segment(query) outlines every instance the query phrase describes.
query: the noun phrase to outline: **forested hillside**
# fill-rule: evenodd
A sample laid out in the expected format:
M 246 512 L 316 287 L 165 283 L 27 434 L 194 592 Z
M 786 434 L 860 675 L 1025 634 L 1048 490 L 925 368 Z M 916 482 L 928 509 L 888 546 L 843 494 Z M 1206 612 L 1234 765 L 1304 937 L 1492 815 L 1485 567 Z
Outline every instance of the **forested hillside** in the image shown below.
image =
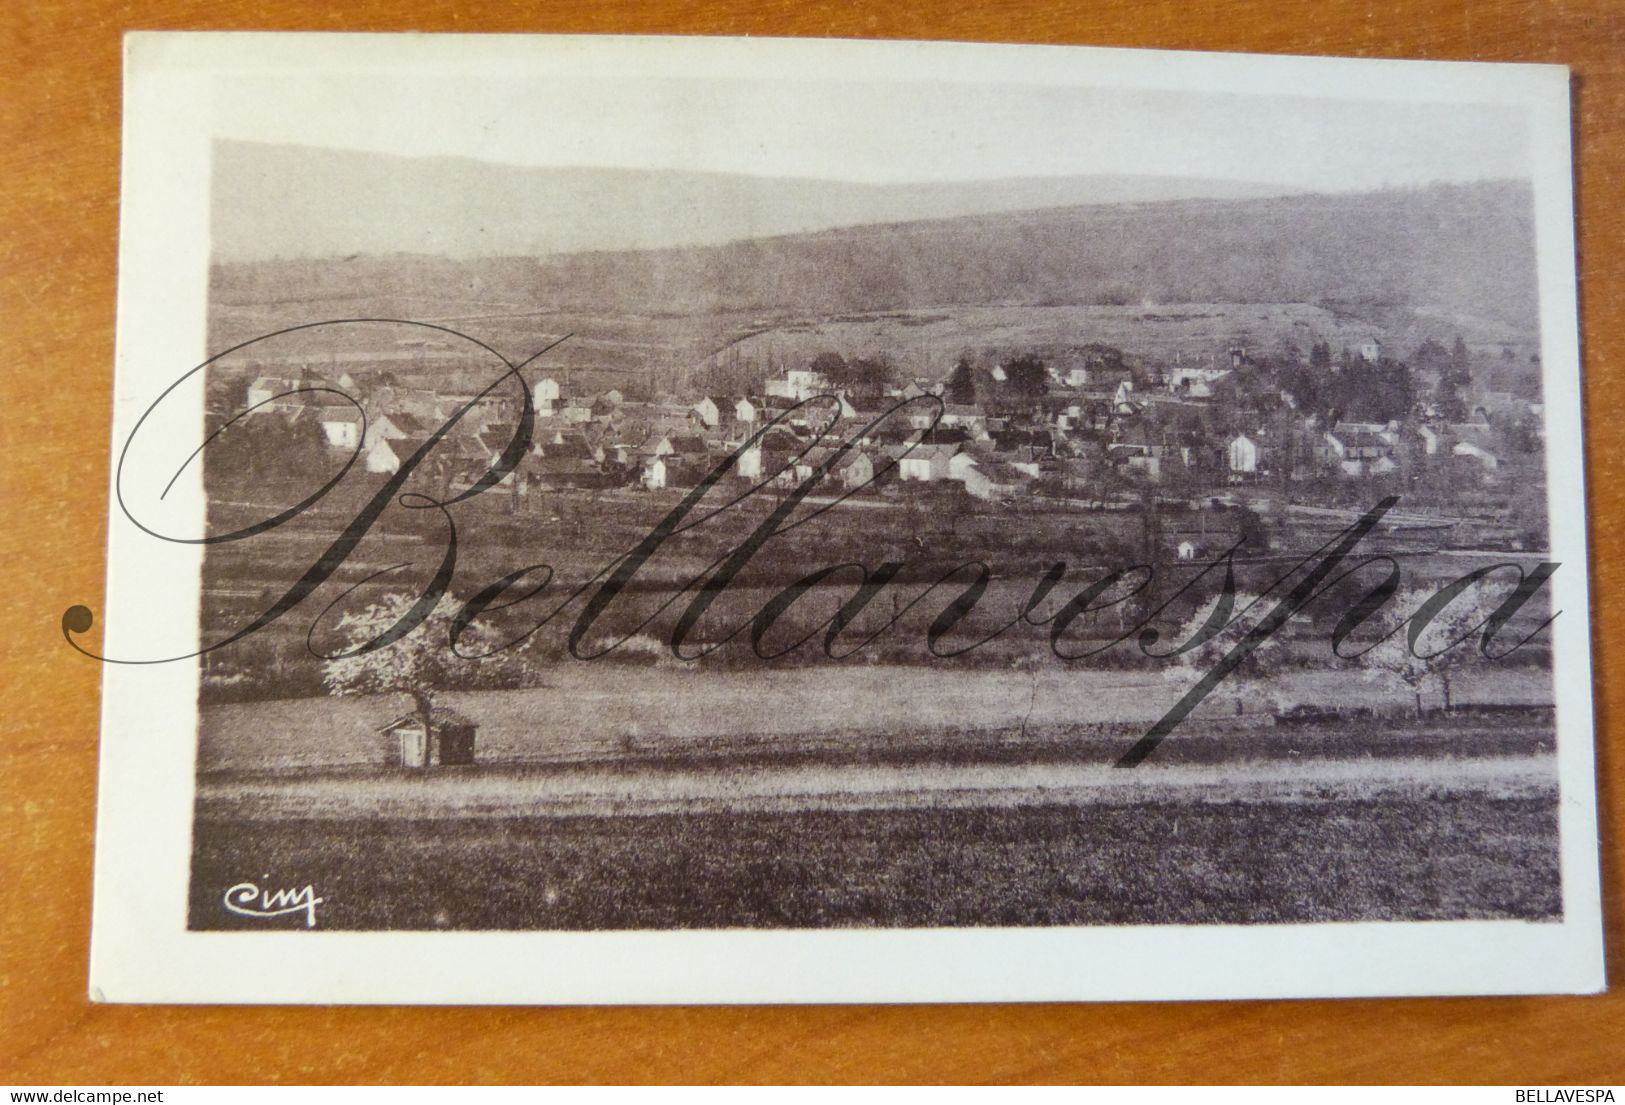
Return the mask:
M 862 226 L 688 248 L 463 259 L 401 254 L 224 263 L 215 268 L 216 304 L 349 303 L 395 306 L 414 317 L 482 305 L 495 309 L 649 315 L 748 312 L 837 315 L 918 307 L 987 304 L 1357 303 L 1392 306 L 1451 318 L 1482 319 L 1534 334 L 1537 312 L 1530 191 L 1517 183 L 1486 183 L 1351 194 L 1113 204 Z

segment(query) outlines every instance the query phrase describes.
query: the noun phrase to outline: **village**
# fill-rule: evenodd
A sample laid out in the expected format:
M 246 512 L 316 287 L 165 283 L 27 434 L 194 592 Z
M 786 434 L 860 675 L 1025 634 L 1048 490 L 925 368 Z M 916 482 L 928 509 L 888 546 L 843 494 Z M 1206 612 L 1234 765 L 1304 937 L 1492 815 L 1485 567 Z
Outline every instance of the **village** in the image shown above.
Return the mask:
M 1251 350 L 1240 341 L 1153 358 L 1098 344 L 962 354 L 936 378 L 905 378 L 884 358 L 821 352 L 791 364 L 753 365 L 723 354 L 695 368 L 694 380 L 741 385 L 655 392 L 628 378 L 618 386 L 582 386 L 568 369 L 525 374 L 534 421 L 529 446 L 505 477 L 459 505 L 479 527 L 458 560 L 467 577 L 488 582 L 527 562 L 557 566 L 568 589 L 638 544 L 689 491 L 720 471 L 723 522 L 680 537 L 637 573 L 642 592 L 617 603 L 584 646 L 649 679 L 648 664 L 672 664 L 652 619 L 799 489 L 811 509 L 842 503 L 816 530 L 752 556 L 749 571 L 719 592 L 692 645 L 715 679 L 764 678 L 758 653 L 745 646 L 712 652 L 714 634 L 776 606 L 813 567 L 896 562 L 894 586 L 852 622 L 868 662 L 924 679 L 933 656 L 908 629 L 884 632 L 910 602 L 968 562 L 991 563 L 988 587 L 963 635 L 992 635 L 956 660 L 959 675 L 1003 680 L 1055 646 L 1029 634 L 992 632 L 1020 614 L 1057 564 L 1076 578 L 1137 564 L 1153 569 L 1101 618 L 1083 619 L 1062 652 L 1123 679 L 1166 679 L 1150 655 L 1114 646 L 1139 620 L 1162 616 L 1170 628 L 1197 615 L 1210 589 L 1181 590 L 1221 556 L 1238 566 L 1242 591 L 1264 589 L 1386 497 L 1399 497 L 1361 547 L 1376 559 L 1405 558 L 1405 586 L 1433 590 L 1462 575 L 1465 554 L 1529 559 L 1542 554 L 1544 484 L 1540 405 L 1514 355 L 1427 342 L 1401 362 L 1374 339 L 1336 354 L 1321 340 L 1301 356 L 1291 349 Z M 513 378 L 419 348 L 247 363 L 215 378 L 213 415 L 229 426 L 224 450 L 207 465 L 212 524 L 231 529 L 307 492 L 318 474 L 352 464 L 346 503 L 298 519 L 281 533 L 210 549 L 204 631 L 224 637 L 273 604 L 359 503 L 420 455 L 404 487 L 445 502 L 485 481 L 517 437 L 523 398 Z M 320 700 L 333 692 L 307 646 L 308 619 L 287 622 L 205 663 L 207 701 Z M 1375 580 L 1338 579 L 1332 596 L 1278 635 L 1271 661 L 1287 681 L 1339 677 L 1325 634 Z M 444 531 L 409 529 L 429 511 L 406 509 L 341 566 L 338 585 L 382 598 L 402 585 L 388 574 L 424 540 L 439 547 Z M 392 763 L 474 763 L 473 730 L 487 723 L 440 707 L 457 741 L 431 743 L 419 709 L 383 725 Z M 564 678 L 566 633 L 530 636 L 508 670 L 443 689 L 517 694 Z M 845 592 L 834 580 L 825 593 L 774 615 L 785 644 L 811 633 Z M 809 647 L 774 659 L 799 680 L 824 654 Z M 1519 655 L 1520 672 L 1545 656 L 1539 643 Z M 1409 710 L 1408 697 L 1381 706 Z
M 676 491 L 693 487 L 736 452 L 728 478 L 746 482 L 762 494 L 781 494 L 826 471 L 815 495 L 858 496 L 882 505 L 920 494 L 961 495 L 966 511 L 1011 507 L 1135 511 L 1242 507 L 1270 518 L 1292 511 L 1294 530 L 1339 519 L 1390 493 L 1403 499 L 1394 521 L 1433 535 L 1434 545 L 1536 547 L 1543 493 L 1540 396 L 1493 386 L 1510 376 L 1511 350 L 1499 359 L 1426 342 L 1408 362 L 1395 360 L 1374 337 L 1334 358 L 1328 345 L 1257 354 L 1242 344 L 1154 362 L 1099 344 L 1033 353 L 964 355 L 939 378 L 902 379 L 885 359 L 824 354 L 750 378 L 747 387 L 714 394 L 645 394 L 633 385 L 591 390 L 571 386 L 569 374 L 540 373 L 530 384 L 535 421 L 530 448 L 500 489 L 516 512 L 546 501 L 549 492 Z M 256 463 L 308 474 L 333 456 L 351 457 L 376 479 L 391 475 L 461 408 L 468 407 L 418 466 L 442 496 L 466 490 L 491 469 L 515 436 L 520 400 L 506 383 L 482 395 L 432 386 L 437 377 L 411 361 L 380 359 L 343 365 L 258 365 L 240 396 L 218 395 L 217 411 L 247 410 L 238 421 L 272 449 L 255 449 Z M 1194 560 L 1215 551 L 1205 519 L 1173 527 L 1160 555 Z M 742 378 L 713 364 L 695 376 Z M 1215 533 L 1236 538 L 1235 526 L 1218 525 Z

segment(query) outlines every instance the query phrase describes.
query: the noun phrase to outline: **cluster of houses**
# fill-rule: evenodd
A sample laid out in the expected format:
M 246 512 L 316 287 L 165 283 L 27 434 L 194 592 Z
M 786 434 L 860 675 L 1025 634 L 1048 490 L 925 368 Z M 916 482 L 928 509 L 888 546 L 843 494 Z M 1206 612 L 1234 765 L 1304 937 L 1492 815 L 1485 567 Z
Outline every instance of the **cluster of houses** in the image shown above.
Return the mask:
M 539 489 L 638 486 L 652 490 L 693 485 L 740 448 L 735 474 L 746 480 L 794 487 L 822 468 L 835 486 L 861 488 L 888 471 L 895 480 L 958 484 L 978 499 L 1005 500 L 1047 478 L 1062 493 L 1098 494 L 1114 472 L 1155 484 L 1182 472 L 1204 486 L 1249 482 L 1287 470 L 1292 478 L 1376 478 L 1393 474 L 1413 457 L 1458 457 L 1491 479 L 1501 463 L 1483 407 L 1466 423 L 1409 422 L 1316 424 L 1314 418 L 1276 419 L 1255 429 L 1217 434 L 1210 427 L 1238 422 L 1234 413 L 1214 418 L 1215 386 L 1244 362 L 1238 349 L 1227 366 L 1179 363 L 1136 373 L 1111 351 L 1048 367 L 1044 387 L 1013 393 L 1002 364 L 978 370 L 984 376 L 972 390 L 929 380 L 839 388 L 811 367 L 794 367 L 765 382 L 759 394 L 632 400 L 615 389 L 580 395 L 550 376 L 531 384 L 536 421 L 531 448 L 509 479 L 517 494 Z M 453 415 L 465 411 L 425 462 L 453 490 L 479 479 L 506 449 L 515 433 L 520 401 L 508 390 L 477 398 L 408 387 L 389 371 L 373 371 L 360 383 L 347 372 L 329 385 L 307 370 L 300 378 L 261 374 L 248 386 L 246 400 L 255 417 L 274 414 L 315 423 L 329 447 L 360 452 L 369 473 L 392 473 Z M 1376 358 L 1380 348 L 1369 342 L 1360 355 Z M 829 446 L 848 441 L 854 445 L 840 453 Z

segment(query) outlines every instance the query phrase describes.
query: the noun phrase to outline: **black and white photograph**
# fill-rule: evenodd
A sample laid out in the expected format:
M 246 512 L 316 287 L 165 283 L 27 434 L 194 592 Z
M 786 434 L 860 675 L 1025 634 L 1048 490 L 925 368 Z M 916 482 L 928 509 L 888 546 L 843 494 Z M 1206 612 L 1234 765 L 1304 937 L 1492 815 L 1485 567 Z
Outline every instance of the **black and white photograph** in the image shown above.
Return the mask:
M 126 141 L 186 128 L 185 156 L 127 176 L 121 328 L 144 300 L 164 310 L 122 332 L 106 728 L 141 730 L 112 754 L 140 773 L 147 723 L 120 713 L 118 689 L 185 705 L 147 763 L 158 791 L 102 797 L 131 828 L 160 799 L 169 940 L 342 963 L 363 940 L 446 940 L 409 946 L 443 962 L 371 988 L 408 945 L 382 943 L 349 982 L 291 967 L 289 990 L 310 1000 L 527 1000 L 490 976 L 533 947 L 476 943 L 480 979 L 452 983 L 463 938 L 576 940 L 576 981 L 528 984 L 535 1000 L 915 999 L 1584 990 L 1601 986 L 1566 94 L 1561 70 L 944 45 L 651 41 L 302 49 L 297 35 L 266 66 L 174 85 L 155 80 L 134 101 Z M 617 933 L 665 965 L 693 950 L 716 989 L 676 981 L 589 981 L 613 973 Z M 818 937 L 910 941 L 906 967 Z M 185 177 L 195 204 L 137 202 Z M 114 975 L 136 946 L 97 934 Z M 1488 968 L 1484 948 L 1548 947 Z M 115 633 L 119 599 L 149 636 Z M 175 978 L 143 995 L 215 993 Z

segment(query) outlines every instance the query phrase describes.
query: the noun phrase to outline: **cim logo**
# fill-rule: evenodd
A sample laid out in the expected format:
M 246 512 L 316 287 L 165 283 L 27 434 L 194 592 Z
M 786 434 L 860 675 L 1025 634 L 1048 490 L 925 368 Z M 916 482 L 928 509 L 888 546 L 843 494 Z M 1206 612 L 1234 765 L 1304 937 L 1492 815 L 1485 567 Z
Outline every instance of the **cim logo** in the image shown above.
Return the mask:
M 227 910 L 243 916 L 265 918 L 287 915 L 303 911 L 306 916 L 306 927 L 313 928 L 316 924 L 316 906 L 323 903 L 323 898 L 317 897 L 312 884 L 299 889 L 262 890 L 257 884 L 245 882 L 234 885 L 224 894 L 223 903 Z

